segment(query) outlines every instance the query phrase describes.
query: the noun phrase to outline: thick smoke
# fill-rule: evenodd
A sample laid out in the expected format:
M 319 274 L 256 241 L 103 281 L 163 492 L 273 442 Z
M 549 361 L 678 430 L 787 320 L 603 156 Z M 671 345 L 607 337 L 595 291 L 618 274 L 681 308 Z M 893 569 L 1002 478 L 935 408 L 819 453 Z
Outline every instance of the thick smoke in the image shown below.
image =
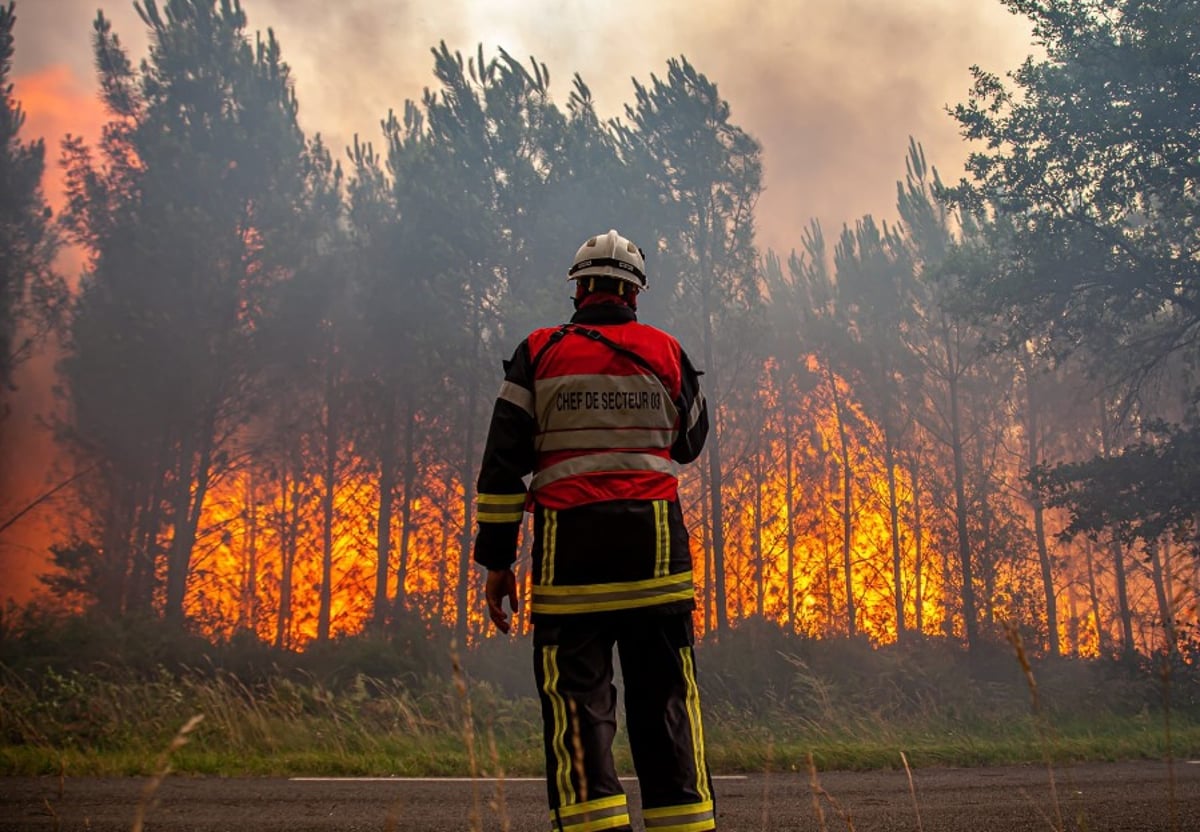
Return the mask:
M 320 0 L 243 0 L 252 30 L 273 27 L 293 68 L 306 131 L 320 131 L 338 151 L 356 134 L 376 140 L 380 118 L 432 85 L 430 48 L 441 40 L 470 56 L 481 42 L 490 57 L 500 45 L 522 60 L 533 54 L 550 69 L 557 100 L 565 103 L 572 73 L 579 72 L 594 91 L 601 113 L 617 117 L 632 98 L 632 77 L 647 83 L 652 73 L 663 74 L 667 58 L 683 54 L 720 86 L 737 122 L 763 142 L 766 190 L 758 210 L 762 245 L 788 250 L 809 218 L 818 217 L 833 230 L 863 214 L 893 215 L 894 181 L 900 178 L 909 135 L 924 143 L 928 158 L 948 176 L 957 177 L 967 150 L 943 108 L 966 97 L 972 63 L 998 71 L 1014 67 L 1030 51 L 1027 21 L 1011 16 L 997 0 L 912 0 L 891 4 L 860 0 L 834 4 L 817 0 L 702 0 L 685 4 L 666 0 L 614 0 L 603 8 L 584 0 L 532 3 L 519 0 L 410 2 L 351 0 L 332 5 Z M 91 58 L 88 43 L 95 0 L 27 1 L 19 6 L 18 73 L 60 63 L 91 80 Z M 146 40 L 131 2 L 105 3 L 104 11 L 137 57 Z
M 394 0 L 243 0 L 251 30 L 273 28 L 294 71 L 303 127 L 322 134 L 337 154 L 355 135 L 378 141 L 380 118 L 432 84 L 430 47 L 441 41 L 471 56 L 480 42 L 490 57 L 499 45 L 522 60 L 533 54 L 550 69 L 555 100 L 564 105 L 574 71 L 592 87 L 601 114 L 617 118 L 633 97 L 631 77 L 648 83 L 652 73 L 663 75 L 667 58 L 684 54 L 716 83 L 732 107 L 734 121 L 763 142 L 766 191 L 758 206 L 759 245 L 786 251 L 797 245 L 800 229 L 815 216 L 831 231 L 867 212 L 890 218 L 909 134 L 924 142 L 928 158 L 950 178 L 957 178 L 967 151 L 943 107 L 966 97 L 971 63 L 998 71 L 1014 67 L 1030 49 L 1026 22 L 1009 16 L 998 0 L 912 0 L 889 4 L 859 0 L 762 0 L 750 4 L 729 0 L 613 0 L 604 7 L 582 0 L 532 3 L 519 0 L 398 2 Z M 47 196 L 52 206 L 62 205 L 57 143 L 68 132 L 95 139 L 103 115 L 96 98 L 91 44 L 97 0 L 19 0 L 14 90 L 29 114 L 24 138 L 43 136 L 47 143 Z M 0 505 L 16 508 L 34 497 L 55 477 L 47 433 L 34 429 L 35 415 L 51 408 L 49 358 L 25 367 L 13 418 L 5 427 L 0 462 L 13 475 L 3 478 Z M 0 541 L 0 583 L 19 596 L 27 594 L 39 565 L 42 533 Z M 100 3 L 136 63 L 145 53 L 147 37 L 131 1 Z M 80 267 L 76 256 L 62 266 L 73 277 Z

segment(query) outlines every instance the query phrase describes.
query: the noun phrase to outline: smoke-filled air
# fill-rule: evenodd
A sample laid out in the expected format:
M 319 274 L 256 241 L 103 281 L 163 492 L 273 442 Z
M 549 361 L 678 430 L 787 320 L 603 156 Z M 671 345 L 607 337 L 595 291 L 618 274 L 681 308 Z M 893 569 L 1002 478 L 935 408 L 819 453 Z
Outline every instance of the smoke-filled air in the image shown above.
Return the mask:
M 719 650 L 752 632 L 764 661 L 844 644 L 861 663 L 886 655 L 980 657 L 1018 674 L 1043 661 L 1194 674 L 1200 654 L 1200 340 L 1200 79 L 1200 2 L 1189 0 L 816 2 L 319 2 L 179 0 L 25 2 L 0 9 L 0 348 L 0 580 L 6 637 L 14 645 L 59 621 L 138 622 L 216 652 L 240 644 L 301 663 L 331 645 L 416 638 L 479 656 L 502 637 L 488 621 L 482 570 L 473 561 L 480 463 L 506 361 L 527 333 L 571 317 L 570 260 L 582 241 L 613 228 L 643 247 L 648 288 L 639 296 L 638 319 L 674 334 L 701 372 L 712 430 L 701 458 L 677 471 L 695 578 L 694 633 L 720 675 Z M 518 538 L 516 640 L 530 635 L 532 514 Z M 763 686 L 816 670 L 798 658 Z

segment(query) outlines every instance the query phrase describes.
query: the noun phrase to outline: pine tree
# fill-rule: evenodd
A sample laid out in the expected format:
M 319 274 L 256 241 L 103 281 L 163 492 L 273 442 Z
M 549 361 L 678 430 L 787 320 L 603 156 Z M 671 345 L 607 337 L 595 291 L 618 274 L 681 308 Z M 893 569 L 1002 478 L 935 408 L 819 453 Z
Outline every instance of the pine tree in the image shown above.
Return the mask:
M 15 50 L 15 3 L 0 7 L 0 398 L 13 388 L 13 372 L 20 363 L 29 358 L 40 341 L 56 323 L 65 301 L 65 288 L 62 280 L 51 269 L 58 242 L 41 188 L 45 149 L 42 139 L 25 142 L 19 137 L 26 118 L 9 79 Z M 7 412 L 7 406 L 0 405 L 0 421 Z

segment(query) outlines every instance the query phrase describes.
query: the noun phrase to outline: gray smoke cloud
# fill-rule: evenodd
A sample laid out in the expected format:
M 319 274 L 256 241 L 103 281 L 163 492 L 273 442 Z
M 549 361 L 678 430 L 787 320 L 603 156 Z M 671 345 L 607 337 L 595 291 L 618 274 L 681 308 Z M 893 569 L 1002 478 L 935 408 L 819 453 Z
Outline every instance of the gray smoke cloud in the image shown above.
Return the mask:
M 759 205 L 760 244 L 788 251 L 797 241 L 800 227 L 816 216 L 832 231 L 866 213 L 890 218 L 910 134 L 923 143 L 928 157 L 949 179 L 959 176 L 968 150 L 944 108 L 966 97 L 971 63 L 999 71 L 1013 68 L 1031 50 L 1027 22 L 1009 14 L 998 0 L 907 0 L 903 2 L 800 0 L 689 0 L 612 0 L 602 6 L 590 0 L 345 0 L 243 0 L 252 29 L 273 28 L 293 69 L 305 129 L 322 133 L 337 152 L 356 134 L 376 140 L 380 118 L 432 84 L 430 48 L 440 41 L 471 56 L 479 43 L 490 57 L 499 45 L 523 60 L 532 54 L 549 67 L 557 100 L 565 103 L 571 75 L 578 71 L 594 90 L 601 113 L 617 117 L 632 98 L 632 76 L 646 83 L 652 73 L 664 74 L 666 59 L 683 54 L 720 87 L 738 123 L 763 143 L 766 191 Z M 89 37 L 96 0 L 26 0 L 18 5 L 18 73 L 64 63 L 91 80 Z M 135 57 L 144 53 L 146 37 L 131 2 L 102 5 Z
M 631 80 L 664 74 L 667 58 L 684 55 L 714 82 L 731 105 L 734 120 L 763 143 L 766 190 L 758 206 L 759 244 L 784 253 L 798 245 L 800 230 L 815 216 L 831 234 L 865 213 L 891 218 L 909 135 L 924 143 L 928 159 L 950 179 L 958 178 L 968 151 L 943 108 L 966 97 L 971 63 L 1000 72 L 1015 67 L 1030 50 L 1028 26 L 1008 14 L 998 0 L 756 0 L 608 0 L 384 0 L 243 0 L 252 31 L 273 28 L 293 69 L 304 129 L 321 133 L 336 154 L 356 135 L 377 141 L 381 118 L 434 83 L 430 49 L 440 41 L 471 56 L 479 43 L 490 58 L 499 45 L 521 60 L 533 55 L 550 69 L 556 100 L 565 103 L 575 71 L 592 87 L 601 115 L 616 117 L 633 97 Z M 96 98 L 90 36 L 98 0 L 18 0 L 14 81 L 29 116 L 25 137 L 44 136 L 52 166 L 63 134 L 70 132 L 95 140 L 103 115 Z M 55 451 L 48 433 L 35 427 L 37 416 L 51 410 L 52 355 L 24 367 L 0 449 L 0 506 L 11 511 L 31 500 L 56 478 Z M 32 587 L 53 531 L 43 519 L 14 530 L 0 544 L 0 582 L 6 594 L 23 598 Z M 130 1 L 99 2 L 136 63 L 145 54 L 148 36 Z M 45 184 L 52 205 L 61 203 L 61 173 L 52 168 Z M 78 274 L 78 255 L 63 271 Z

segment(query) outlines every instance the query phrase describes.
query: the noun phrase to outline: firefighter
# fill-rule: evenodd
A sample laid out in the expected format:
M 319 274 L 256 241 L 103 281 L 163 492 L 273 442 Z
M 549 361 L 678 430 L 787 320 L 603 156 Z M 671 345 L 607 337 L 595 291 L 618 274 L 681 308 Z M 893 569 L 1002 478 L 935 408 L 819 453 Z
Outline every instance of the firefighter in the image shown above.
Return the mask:
M 517 587 L 513 569 L 524 510 L 533 514 L 531 619 L 534 637 L 534 671 L 542 708 L 551 828 L 560 832 L 631 829 L 627 802 L 615 770 L 611 748 L 616 729 L 613 647 L 618 651 L 623 675 L 627 729 L 648 832 L 701 832 L 715 828 L 713 796 L 706 760 L 693 650 L 694 593 L 688 535 L 679 503 L 676 465 L 697 458 L 708 432 L 708 415 L 697 372 L 673 336 L 637 321 L 637 297 L 647 286 L 643 251 L 614 230 L 587 240 L 579 249 L 567 277 L 575 283 L 575 313 L 568 324 L 533 331 L 504 365 L 505 376 L 495 404 L 478 482 L 476 562 L 488 569 L 485 592 L 490 619 L 502 633 L 511 630 L 503 599 L 517 609 Z

